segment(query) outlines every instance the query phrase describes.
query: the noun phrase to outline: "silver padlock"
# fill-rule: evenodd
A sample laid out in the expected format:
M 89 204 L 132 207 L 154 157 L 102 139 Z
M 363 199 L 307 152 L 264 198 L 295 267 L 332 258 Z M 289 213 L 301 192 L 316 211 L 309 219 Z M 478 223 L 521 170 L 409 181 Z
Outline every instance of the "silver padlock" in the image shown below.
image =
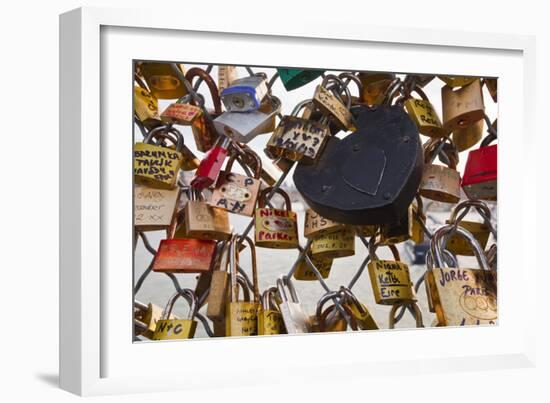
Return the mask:
M 277 279 L 277 289 L 282 302 L 279 306 L 286 329 L 288 334 L 308 333 L 310 329 L 310 324 L 309 319 L 303 310 L 294 287 L 288 277 L 282 276 Z M 286 291 L 287 287 L 292 298 L 289 301 Z
M 223 133 L 235 141 L 242 143 L 247 143 L 254 139 L 257 135 L 270 132 L 274 130 L 275 122 L 275 116 L 280 112 L 281 106 L 281 102 L 278 97 L 269 96 L 260 109 L 249 112 L 225 112 L 214 120 L 214 126 L 219 133 Z
M 247 112 L 257 110 L 259 109 L 262 102 L 268 92 L 267 81 L 265 77 L 258 75 L 254 75 L 233 81 L 230 86 L 224 89 L 221 93 L 221 99 L 226 109 L 231 112 Z

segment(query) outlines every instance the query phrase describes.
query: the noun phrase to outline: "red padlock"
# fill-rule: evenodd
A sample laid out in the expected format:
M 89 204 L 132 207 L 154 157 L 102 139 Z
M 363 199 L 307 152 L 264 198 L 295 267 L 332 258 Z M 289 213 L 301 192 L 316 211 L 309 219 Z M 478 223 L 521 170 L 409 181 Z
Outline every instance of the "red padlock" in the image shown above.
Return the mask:
M 228 146 L 231 140 L 225 135 L 220 136 L 221 141 L 207 153 L 203 160 L 200 163 L 191 182 L 191 186 L 196 189 L 201 190 L 207 188 L 216 182 L 221 169 L 228 152 Z
M 496 135 L 491 134 L 482 141 L 480 148 L 469 152 L 461 185 L 469 199 L 476 199 L 497 201 L 497 144 L 493 145 L 489 145 L 492 141 L 496 139 Z

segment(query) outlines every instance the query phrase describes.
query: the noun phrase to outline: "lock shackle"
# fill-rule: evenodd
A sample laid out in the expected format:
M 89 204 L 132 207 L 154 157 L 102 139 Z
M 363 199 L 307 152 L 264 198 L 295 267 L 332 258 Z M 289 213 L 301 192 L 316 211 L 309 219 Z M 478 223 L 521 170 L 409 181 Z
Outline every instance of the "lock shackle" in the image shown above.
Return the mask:
M 327 327 L 327 321 L 329 317 L 333 312 L 336 314 L 332 316 L 332 321 L 344 319 L 349 326 L 354 330 L 358 330 L 357 323 L 352 312 L 349 307 L 342 303 L 344 298 L 344 294 L 342 290 L 337 291 L 330 291 L 321 296 L 317 304 L 316 312 L 316 316 L 319 326 L 319 331 L 324 331 Z M 335 299 L 338 299 L 340 307 L 344 310 L 345 314 L 343 314 L 339 311 L 335 312 L 336 306 Z M 324 305 L 331 300 L 333 301 L 333 305 L 329 306 L 327 309 L 323 310 Z
M 260 157 L 249 147 L 245 145 L 237 145 L 233 144 L 234 152 L 230 156 L 227 162 L 225 169 L 226 172 L 231 172 L 234 162 L 237 158 L 240 155 L 248 158 L 248 161 L 253 160 L 254 162 L 254 174 L 253 178 L 259 180 L 261 175 L 262 167 L 262 162 Z
M 314 102 L 313 101 L 312 99 L 306 99 L 296 104 L 291 113 L 291 116 L 296 117 L 298 117 L 299 112 L 303 109 Z
M 388 247 L 391 251 L 393 255 L 395 261 L 400 261 L 400 255 L 398 250 L 394 244 L 390 244 L 386 245 L 380 243 L 380 241 L 376 242 L 376 241 L 375 237 L 371 237 L 368 247 L 369 255 L 371 261 L 379 260 L 379 259 L 375 253 L 379 246 L 384 246 Z
M 395 315 L 398 309 L 403 306 L 407 306 L 413 309 L 411 313 L 415 319 L 416 323 L 416 327 L 419 328 L 424 327 L 421 311 L 416 302 L 403 301 L 393 304 L 389 314 L 389 329 L 394 329 L 396 320 Z
M 290 211 L 292 210 L 292 206 L 291 201 L 289 195 L 285 191 L 280 188 L 275 189 L 272 187 L 267 187 L 260 192 L 257 199 L 258 208 L 266 208 L 266 198 L 273 190 L 273 194 L 278 194 L 282 196 L 284 200 L 285 204 L 285 210 Z
M 446 137 L 439 139 L 433 138 L 427 141 L 424 145 L 424 156 L 425 164 L 432 164 L 436 157 L 439 157 L 439 160 L 451 169 L 456 170 L 457 165 L 459 160 L 458 151 L 451 139 Z
M 198 67 L 193 67 L 186 72 L 185 77 L 188 82 L 192 85 L 194 77 L 199 77 L 208 86 L 211 97 L 215 110 L 215 114 L 222 114 L 221 100 L 219 95 L 219 91 L 217 86 L 211 75 L 204 70 Z M 202 101 L 203 105 L 198 105 L 204 108 L 204 101 Z
M 450 218 L 450 224 L 462 221 L 465 215 L 469 212 L 471 207 L 474 207 L 479 214 L 484 218 L 486 218 L 489 223 L 491 219 L 491 211 L 485 203 L 480 200 L 474 199 L 469 199 L 458 204 L 454 209 Z M 464 214 L 462 214 L 459 218 L 458 213 L 462 210 L 466 210 Z
M 321 317 L 324 305 L 329 301 L 335 299 L 342 299 L 342 295 L 341 291 L 337 290 L 339 291 L 329 291 L 321 296 L 317 303 L 316 310 L 316 316 L 319 320 Z
M 460 268 L 457 257 L 450 251 L 446 249 L 443 249 L 442 254 L 443 252 L 443 259 L 447 267 Z M 426 261 L 427 269 L 429 270 L 433 270 L 434 266 L 434 262 L 432 254 L 430 250 L 428 250 L 426 254 Z
M 415 198 L 417 210 L 420 215 L 423 214 L 424 211 L 422 197 L 417 193 L 415 196 Z
M 392 101 L 401 89 L 401 88 L 403 84 L 402 80 L 398 77 L 394 78 L 387 88 L 384 94 L 381 104 L 390 105 L 391 105 Z
M 201 190 L 193 187 L 192 186 L 188 186 L 186 190 L 186 193 L 189 201 L 203 201 L 204 199 L 203 195 Z
M 342 73 L 338 75 L 338 78 L 343 81 L 345 79 L 346 79 L 350 80 L 346 83 L 343 84 L 347 87 L 349 87 L 349 83 L 353 81 L 356 85 L 358 89 L 359 93 L 359 98 L 363 92 L 363 85 L 361 81 L 358 76 L 350 72 L 342 72 Z
M 262 309 L 267 310 L 271 310 L 280 311 L 280 310 L 276 302 L 277 288 L 278 287 L 270 287 L 263 292 L 261 298 L 261 303 Z
M 189 320 L 193 320 L 197 312 L 198 308 L 197 298 L 193 290 L 186 288 L 182 289 L 181 288 L 181 292 L 176 292 L 168 301 L 161 315 L 161 320 L 166 320 L 170 318 L 175 303 L 180 297 L 184 297 L 190 306 L 190 310 L 187 319 Z
M 150 131 L 144 139 L 142 143 L 151 144 L 154 138 L 166 139 L 171 141 L 176 147 L 176 151 L 181 153 L 183 149 L 184 143 L 184 139 L 182 134 L 177 129 L 172 126 L 163 126 L 165 125 L 154 128 Z M 175 135 L 175 143 L 174 141 L 174 137 L 169 136 L 169 134 Z
M 239 292 L 242 288 L 243 294 L 243 299 L 246 303 L 250 301 L 250 290 L 247 283 L 245 279 L 242 275 L 238 274 L 237 275 L 237 290 L 236 294 L 237 298 L 236 301 L 238 301 L 238 298 Z
M 166 231 L 167 233 L 167 239 L 174 239 L 175 233 L 176 235 L 177 230 L 183 223 L 185 219 L 184 209 L 180 209 L 173 214 L 172 219 L 170 225 Z
M 468 231 L 460 226 L 456 226 L 453 224 L 449 224 L 441 227 L 436 231 L 434 233 L 431 241 L 430 248 L 434 261 L 434 265 L 441 268 L 443 265 L 442 249 L 445 249 L 449 237 L 445 236 L 452 233 L 455 233 L 463 238 L 471 245 L 479 265 L 482 270 L 491 270 L 486 256 L 482 248 L 476 238 Z
M 343 295 L 343 299 L 348 300 L 351 304 L 355 306 L 362 316 L 368 312 L 364 309 L 364 307 L 360 302 L 359 300 L 349 287 L 343 286 L 341 286 L 340 289 L 341 294 Z
M 283 275 L 276 280 L 277 289 L 280 298 L 283 302 L 287 302 L 300 303 L 299 299 L 295 289 L 289 277 Z M 289 290 L 291 298 L 290 300 L 286 293 L 285 286 Z
M 239 291 L 238 280 L 238 270 L 237 263 L 239 260 L 239 253 L 237 245 L 240 240 L 246 241 L 250 248 L 252 268 L 253 286 L 253 302 L 260 302 L 260 297 L 259 293 L 257 269 L 256 254 L 255 246 L 251 239 L 247 236 L 244 237 L 236 235 L 230 239 L 230 254 L 229 254 L 231 282 L 230 293 L 230 300 L 236 303 Z
M 338 98 L 341 102 L 345 104 L 347 109 L 351 109 L 351 93 L 347 85 L 337 76 L 333 74 L 327 74 L 323 79 L 321 86 L 328 90 L 332 91 L 333 95 Z M 346 97 L 346 102 L 344 102 L 341 96 L 341 92 L 344 92 Z M 329 86 L 329 84 L 331 81 L 333 84 Z

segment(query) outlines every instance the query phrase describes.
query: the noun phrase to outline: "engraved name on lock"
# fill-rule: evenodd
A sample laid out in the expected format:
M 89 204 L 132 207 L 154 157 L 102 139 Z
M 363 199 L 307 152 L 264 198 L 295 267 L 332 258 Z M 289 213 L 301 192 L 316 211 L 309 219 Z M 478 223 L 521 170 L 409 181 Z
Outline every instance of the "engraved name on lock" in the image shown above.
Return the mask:
M 318 107 L 323 110 L 323 112 L 332 114 L 336 118 L 336 122 L 344 129 L 351 130 L 355 130 L 355 129 L 352 123 L 352 116 L 349 110 L 328 90 L 322 86 L 320 84 L 316 89 L 314 96 L 314 100 Z

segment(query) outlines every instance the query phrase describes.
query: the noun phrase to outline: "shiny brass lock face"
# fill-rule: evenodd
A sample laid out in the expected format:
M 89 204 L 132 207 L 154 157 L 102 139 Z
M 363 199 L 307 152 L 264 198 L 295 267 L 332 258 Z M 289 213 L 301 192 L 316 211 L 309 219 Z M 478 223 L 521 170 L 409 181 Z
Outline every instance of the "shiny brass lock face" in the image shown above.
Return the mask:
M 183 83 L 174 71 L 170 63 L 157 63 L 151 62 L 153 63 L 141 63 L 139 68 L 141 73 L 153 95 L 160 99 L 179 99 L 187 94 L 187 90 Z M 183 75 L 182 65 L 177 65 Z
M 444 86 L 441 91 L 442 97 L 443 125 L 447 132 L 454 132 L 455 130 L 465 128 L 472 125 L 480 120 L 484 118 L 484 104 L 480 81 L 481 80 L 477 79 L 471 83 L 456 90 L 448 86 Z
M 259 247 L 263 247 L 281 249 L 292 249 L 298 247 L 297 214 L 291 210 L 291 201 L 287 194 L 281 188 L 274 191 L 284 197 L 286 209 L 281 209 L 269 208 L 265 207 L 265 200 L 274 188 L 267 187 L 261 192 L 258 198 L 258 207 L 255 211 L 255 217 L 254 221 L 255 229 L 255 244 Z
M 314 281 L 318 280 L 318 279 L 315 273 L 307 263 L 304 258 L 299 264 L 295 271 L 293 275 L 296 280 L 307 281 Z M 330 273 L 333 261 L 333 258 L 324 259 L 320 259 L 316 258 L 309 254 L 308 254 L 312 263 L 314 264 L 323 279 L 328 278 Z
M 226 240 L 230 238 L 231 232 L 227 210 L 220 209 L 209 205 L 199 197 L 190 197 L 184 209 L 185 218 L 183 227 L 180 227 L 183 231 L 182 235 L 190 238 L 219 240 Z M 192 189 L 190 193 L 194 193 Z M 178 232 L 175 236 L 178 237 Z
M 276 287 L 271 287 L 262 294 L 260 310 L 258 314 L 258 335 L 271 335 L 284 333 L 284 325 L 281 313 L 279 310 L 276 299 L 277 289 Z
M 473 235 L 483 249 L 486 247 L 490 234 L 489 228 L 486 224 L 472 221 L 460 220 L 459 225 Z M 474 252 L 472 249 L 470 244 L 462 237 L 455 234 L 450 237 L 445 248 L 455 255 L 468 256 L 474 256 Z M 450 224 L 450 220 L 446 220 L 446 224 Z
M 135 114 L 145 127 L 150 130 L 161 125 L 162 125 L 158 111 L 158 99 L 146 90 L 138 86 L 134 86 L 134 110 Z
M 325 218 L 321 216 L 312 209 L 307 209 L 306 213 L 304 229 L 304 236 L 307 238 L 312 238 L 333 232 L 339 231 L 345 229 L 345 225 L 333 221 Z
M 445 84 L 452 88 L 465 86 L 473 82 L 478 79 L 476 77 L 454 76 L 438 76 Z
M 384 94 L 393 80 L 395 79 L 395 74 L 391 73 L 359 73 L 359 79 L 361 80 L 362 86 L 361 100 L 369 105 L 375 105 L 381 103 L 384 97 Z
M 347 228 L 345 229 L 317 236 L 313 239 L 311 246 L 311 252 L 312 256 L 318 259 L 330 259 L 351 256 L 355 254 L 355 238 L 353 230 Z
M 478 143 L 481 139 L 483 135 L 484 120 L 482 119 L 465 128 L 461 129 L 456 129 L 452 134 L 452 140 L 456 147 L 459 152 L 464 151 L 472 147 Z
M 318 108 L 324 113 L 333 116 L 337 124 L 341 129 L 346 130 L 354 131 L 355 128 L 352 122 L 352 117 L 351 113 L 345 105 L 340 100 L 336 98 L 332 92 L 327 89 L 322 85 L 318 85 L 314 94 L 313 101 Z
M 445 136 L 446 132 L 443 128 L 440 119 L 432 105 L 428 100 L 411 98 L 405 101 L 404 105 L 407 112 L 417 127 L 419 132 L 424 135 L 435 138 L 439 138 Z

